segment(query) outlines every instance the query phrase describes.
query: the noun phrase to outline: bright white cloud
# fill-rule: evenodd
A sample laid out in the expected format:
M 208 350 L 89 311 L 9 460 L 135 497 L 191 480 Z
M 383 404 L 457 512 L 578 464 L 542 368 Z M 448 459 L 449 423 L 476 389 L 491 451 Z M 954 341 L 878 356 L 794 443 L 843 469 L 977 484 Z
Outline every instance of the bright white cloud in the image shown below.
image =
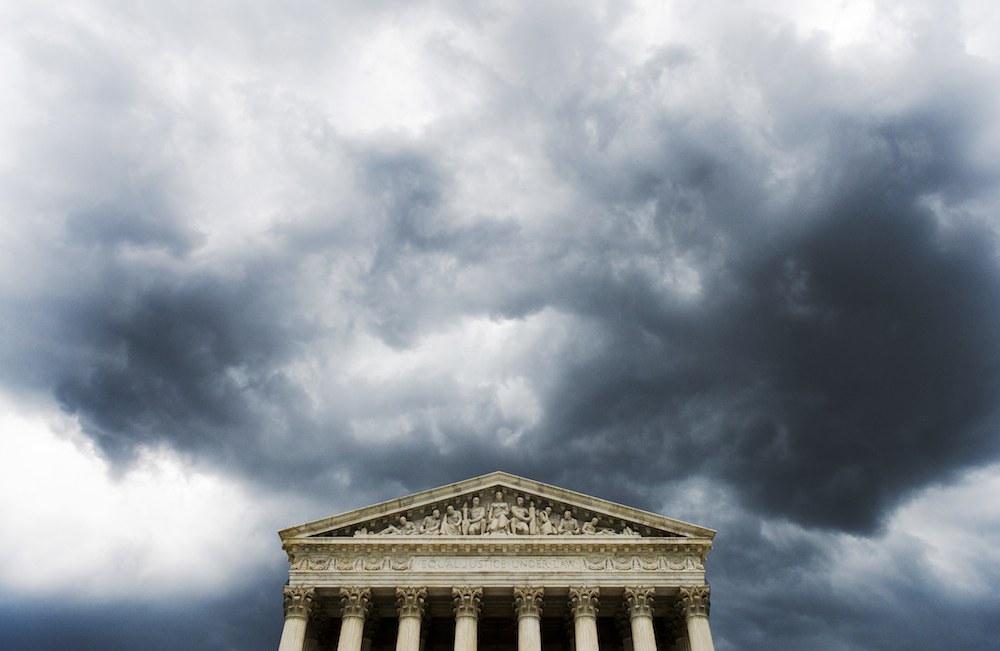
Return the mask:
M 376 337 L 363 334 L 331 374 L 323 376 L 320 368 L 310 372 L 319 374 L 306 381 L 301 368 L 296 370 L 296 376 L 313 385 L 331 387 L 319 393 L 333 394 L 333 385 L 355 396 L 358 403 L 381 404 L 381 395 L 391 398 L 400 385 L 432 385 L 449 387 L 469 403 L 476 402 L 475 396 L 496 406 L 506 423 L 506 430 L 499 433 L 502 438 L 514 440 L 527 428 L 537 423 L 542 415 L 537 382 L 546 382 L 548 378 L 543 369 L 533 368 L 532 360 L 539 350 L 551 350 L 565 345 L 574 318 L 549 310 L 519 319 L 466 318 L 428 334 L 412 347 L 404 349 L 392 348 Z M 387 440 L 409 433 L 414 425 L 413 414 L 386 414 L 377 407 L 373 414 L 351 419 L 356 438 L 367 441 Z M 437 416 L 432 410 L 426 414 L 431 430 L 436 426 Z M 476 419 L 470 414 L 470 423 Z
M 870 594 L 872 598 L 903 599 L 902 595 L 894 595 L 896 589 L 916 580 L 925 584 L 926 589 L 941 590 L 962 598 L 986 598 L 993 592 L 1000 578 L 1000 465 L 992 465 L 985 468 L 969 472 L 953 483 L 925 488 L 891 514 L 882 533 L 869 537 L 809 530 L 786 522 L 764 522 L 763 527 L 764 536 L 776 545 L 808 541 L 827 550 L 827 573 L 832 586 L 843 593 Z M 914 576 L 914 567 L 919 568 L 919 576 Z
M 179 595 L 219 593 L 245 580 L 253 580 L 263 567 L 283 562 L 274 529 L 294 523 L 278 519 L 282 499 L 257 495 L 230 478 L 190 467 L 182 458 L 164 449 L 145 449 L 136 464 L 119 477 L 110 475 L 108 464 L 97 454 L 92 443 L 81 434 L 77 421 L 53 411 L 16 409 L 6 398 L 0 406 L 0 549 L 0 586 L 27 595 L 57 594 L 86 600 L 131 597 L 154 599 Z M 297 510 L 295 499 L 285 503 L 290 513 Z
M 828 530 L 806 528 L 784 520 L 760 519 L 760 532 L 774 555 L 791 554 L 798 564 L 804 549 L 813 549 L 809 562 L 789 567 L 814 585 L 823 587 L 852 600 L 866 600 L 880 609 L 889 604 L 905 602 L 910 591 L 939 592 L 964 600 L 979 600 L 995 596 L 995 586 L 1000 584 L 1000 463 L 965 473 L 953 482 L 924 488 L 890 514 L 881 532 L 867 537 Z M 725 546 L 731 539 L 726 536 L 746 525 L 747 514 L 732 490 L 704 478 L 693 478 L 670 488 L 662 510 L 664 515 L 720 529 L 720 545 L 710 558 L 728 553 Z
M 928 566 L 944 590 L 960 594 L 985 597 L 994 592 L 1000 581 L 1000 463 L 967 473 L 956 483 L 933 486 L 923 490 L 911 501 L 896 511 L 890 520 L 888 537 L 890 541 L 900 541 L 911 538 L 917 540 L 924 552 Z

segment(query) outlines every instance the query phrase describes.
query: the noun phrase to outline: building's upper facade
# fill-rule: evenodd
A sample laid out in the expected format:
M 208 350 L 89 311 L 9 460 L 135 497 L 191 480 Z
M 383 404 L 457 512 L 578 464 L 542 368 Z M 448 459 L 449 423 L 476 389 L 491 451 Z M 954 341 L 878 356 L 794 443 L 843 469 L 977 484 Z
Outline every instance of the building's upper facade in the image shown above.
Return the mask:
M 501 472 L 497 472 L 279 531 L 291 567 L 285 593 L 286 620 L 280 651 L 477 651 L 480 637 L 495 651 L 712 651 L 708 621 L 708 593 L 704 564 L 715 534 L 713 530 Z M 513 617 L 518 621 L 516 636 L 510 627 Z
M 291 564 L 289 584 L 333 588 L 350 581 L 374 587 L 395 587 L 404 576 L 427 587 L 450 587 L 473 571 L 485 583 L 498 586 L 515 586 L 549 577 L 566 585 L 585 582 L 598 586 L 617 586 L 638 581 L 665 588 L 705 583 L 703 565 L 716 531 L 501 472 L 497 472 L 283 530 L 279 533 Z

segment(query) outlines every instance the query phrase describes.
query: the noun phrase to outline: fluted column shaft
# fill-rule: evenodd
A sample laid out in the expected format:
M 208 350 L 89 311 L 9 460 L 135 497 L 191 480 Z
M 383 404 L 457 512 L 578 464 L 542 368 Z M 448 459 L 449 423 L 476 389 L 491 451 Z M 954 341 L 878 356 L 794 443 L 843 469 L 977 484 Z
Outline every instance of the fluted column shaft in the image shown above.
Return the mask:
M 338 651 L 361 651 L 365 625 L 365 621 L 370 605 L 370 590 L 366 588 L 353 587 L 349 588 L 341 588 L 340 593 L 342 606 L 341 610 L 342 620 L 338 646 Z
M 631 624 L 626 612 L 620 612 L 615 618 L 615 625 L 621 639 L 623 651 L 633 651 Z
M 544 590 L 540 588 L 524 587 L 514 589 L 515 598 L 514 605 L 518 623 L 518 651 L 541 651 L 541 634 L 540 619 L 542 611 Z
M 708 617 L 710 602 L 709 603 L 710 588 L 707 586 L 683 587 L 679 589 L 680 602 L 682 613 L 686 621 L 690 651 L 714 651 L 714 645 L 710 630 Z
M 307 620 L 297 617 L 287 618 L 285 619 L 278 651 L 304 651 L 305 634 L 307 626 Z
M 630 620 L 632 643 L 633 651 L 657 651 L 652 615 L 654 589 L 646 587 L 637 587 L 635 588 L 626 588 L 624 592 L 626 609 Z
M 575 651 L 599 651 L 599 645 L 597 631 L 597 616 L 599 608 L 599 588 L 580 588 L 571 588 L 569 592 L 570 600 L 570 606 L 574 619 Z
M 317 651 L 319 646 L 319 640 L 329 627 L 329 620 L 320 609 L 314 609 L 307 626 L 305 634 L 305 639 L 303 651 Z
M 422 616 L 425 608 L 427 591 L 423 588 L 396 588 L 398 614 L 399 618 L 396 651 L 419 651 Z
M 714 651 L 714 645 L 710 629 L 708 617 L 703 616 L 696 616 L 688 619 L 687 623 L 688 627 L 688 634 L 690 651 Z
M 366 619 L 362 636 L 362 644 L 361 651 L 370 651 L 375 633 L 380 625 L 380 620 L 377 609 L 370 608 Z
M 294 587 L 284 586 L 284 603 L 285 619 L 278 651 L 303 651 L 308 620 L 312 610 L 314 592 L 313 588 Z
M 478 643 L 478 624 L 482 594 L 482 588 L 453 588 L 453 598 L 456 621 L 454 651 L 476 651 Z
M 681 615 L 679 607 L 667 613 L 666 625 L 670 635 L 673 640 L 673 644 L 669 647 L 668 651 L 690 651 L 688 637 L 686 619 Z

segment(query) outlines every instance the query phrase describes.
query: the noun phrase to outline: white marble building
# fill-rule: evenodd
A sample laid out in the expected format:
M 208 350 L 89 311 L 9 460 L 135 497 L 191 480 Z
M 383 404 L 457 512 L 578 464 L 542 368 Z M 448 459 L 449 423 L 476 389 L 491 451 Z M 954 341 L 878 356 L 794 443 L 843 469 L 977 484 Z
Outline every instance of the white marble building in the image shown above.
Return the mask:
M 709 593 L 703 564 L 715 531 L 504 473 L 498 472 L 283 530 L 280 535 L 291 565 L 284 593 L 285 623 L 278 651 L 542 651 L 714 651 L 709 625 Z

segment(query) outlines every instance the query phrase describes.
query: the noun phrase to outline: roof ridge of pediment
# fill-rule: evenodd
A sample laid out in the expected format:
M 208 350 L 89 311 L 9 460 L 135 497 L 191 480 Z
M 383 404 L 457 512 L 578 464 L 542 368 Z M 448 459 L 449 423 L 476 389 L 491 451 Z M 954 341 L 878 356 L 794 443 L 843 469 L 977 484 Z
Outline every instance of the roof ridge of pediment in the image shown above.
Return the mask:
M 386 523 L 390 524 L 400 516 L 421 516 L 435 508 L 443 509 L 447 501 L 470 497 L 495 488 L 513 496 L 519 492 L 535 500 L 564 507 L 568 510 L 611 521 L 619 519 L 625 527 L 634 526 L 654 535 L 667 535 L 711 540 L 715 534 L 713 530 L 620 504 L 500 471 L 490 473 L 361 508 L 282 530 L 279 534 L 284 542 L 324 535 L 345 536 L 352 532 L 374 533 Z M 458 510 L 462 504 L 452 504 Z M 369 526 L 378 528 L 369 531 Z

